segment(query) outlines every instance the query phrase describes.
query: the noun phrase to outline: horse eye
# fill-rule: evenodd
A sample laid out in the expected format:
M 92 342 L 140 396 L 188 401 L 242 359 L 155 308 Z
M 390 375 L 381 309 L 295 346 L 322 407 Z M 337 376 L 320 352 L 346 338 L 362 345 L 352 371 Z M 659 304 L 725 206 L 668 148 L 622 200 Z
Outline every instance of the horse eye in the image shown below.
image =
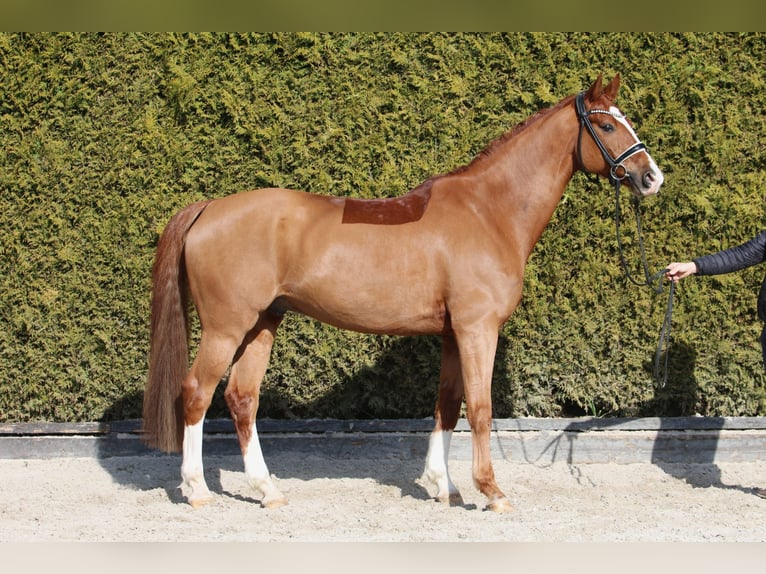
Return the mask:
M 610 123 L 606 123 L 600 126 L 603 131 L 607 133 L 610 133 L 615 131 L 615 126 Z

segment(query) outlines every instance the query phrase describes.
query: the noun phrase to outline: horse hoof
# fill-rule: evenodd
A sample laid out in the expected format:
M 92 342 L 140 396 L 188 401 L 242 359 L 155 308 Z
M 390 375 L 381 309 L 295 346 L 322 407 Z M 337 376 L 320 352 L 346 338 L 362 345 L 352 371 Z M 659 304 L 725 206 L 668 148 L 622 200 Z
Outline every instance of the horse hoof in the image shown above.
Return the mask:
M 512 512 L 513 508 L 508 499 L 506 498 L 501 498 L 491 502 L 487 505 L 486 509 L 497 513 L 501 513 Z
M 212 496 L 206 496 L 202 497 L 189 498 L 188 501 L 189 505 L 196 509 L 200 508 L 208 504 L 213 500 Z
M 266 499 L 262 500 L 261 505 L 263 508 L 270 509 L 274 509 L 279 508 L 288 504 L 288 501 L 286 497 L 279 497 L 272 499 Z
M 446 496 L 439 496 L 435 497 L 436 502 L 444 504 L 449 504 L 449 506 L 464 506 L 464 502 L 462 496 L 459 492 L 454 492 Z

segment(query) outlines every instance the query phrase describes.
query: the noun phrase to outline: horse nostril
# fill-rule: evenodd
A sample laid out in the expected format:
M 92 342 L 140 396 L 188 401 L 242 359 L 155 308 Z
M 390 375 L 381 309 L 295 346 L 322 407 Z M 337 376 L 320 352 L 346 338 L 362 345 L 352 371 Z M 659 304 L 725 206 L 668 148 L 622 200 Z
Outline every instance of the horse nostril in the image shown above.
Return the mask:
M 655 175 L 652 171 L 648 171 L 644 173 L 642 179 L 642 183 L 645 188 L 649 188 L 653 185 L 656 180 Z

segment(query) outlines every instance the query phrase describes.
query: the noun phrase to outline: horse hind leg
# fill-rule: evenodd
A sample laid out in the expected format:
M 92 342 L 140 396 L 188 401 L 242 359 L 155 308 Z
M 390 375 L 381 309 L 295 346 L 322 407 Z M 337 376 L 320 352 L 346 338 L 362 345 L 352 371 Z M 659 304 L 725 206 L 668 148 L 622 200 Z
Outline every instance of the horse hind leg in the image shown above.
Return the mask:
M 429 439 L 429 446 L 426 460 L 425 477 L 435 485 L 437 489 L 435 499 L 440 502 L 445 502 L 451 505 L 463 505 L 463 500 L 459 491 L 450 478 L 448 467 L 449 450 L 453 431 L 457 423 L 463 398 L 463 383 L 458 350 L 454 338 L 445 335 L 442 344 L 442 352 L 439 393 L 435 413 L 435 426 Z
M 182 479 L 181 488 L 191 506 L 198 507 L 209 503 L 213 497 L 205 481 L 202 457 L 203 427 L 205 415 L 210 405 L 215 389 L 227 370 L 236 349 L 236 344 L 225 338 L 212 335 L 203 331 L 197 355 L 187 376 L 183 383 L 181 399 L 183 404 L 184 422 L 184 430 L 181 471 Z
M 279 490 L 272 479 L 262 453 L 255 421 L 258 408 L 260 388 L 268 363 L 276 332 L 282 318 L 273 315 L 265 314 L 246 338 L 235 357 L 225 395 L 236 429 L 243 457 L 246 476 L 250 485 L 263 495 L 261 505 L 265 508 L 275 508 L 287 504 L 287 499 Z

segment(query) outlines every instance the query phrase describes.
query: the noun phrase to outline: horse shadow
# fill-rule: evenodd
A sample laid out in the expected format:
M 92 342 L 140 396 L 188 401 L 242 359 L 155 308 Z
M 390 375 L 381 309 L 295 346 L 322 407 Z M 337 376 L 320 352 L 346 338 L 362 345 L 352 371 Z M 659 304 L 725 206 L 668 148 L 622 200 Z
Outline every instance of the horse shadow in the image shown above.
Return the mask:
M 425 397 L 419 404 L 435 404 L 438 391 L 440 346 L 438 338 L 420 337 L 399 337 L 392 340 L 375 364 L 348 375 L 336 386 L 300 409 L 287 409 L 278 388 L 264 388 L 258 418 L 295 419 L 315 418 L 333 407 L 349 419 L 364 419 L 366 412 L 385 401 L 392 418 L 409 418 L 423 422 L 423 429 L 432 424 L 433 410 L 412 410 L 412 386 L 418 384 Z M 643 405 L 640 416 L 656 419 L 658 431 L 652 445 L 651 462 L 666 473 L 696 488 L 734 489 L 754 495 L 756 488 L 726 483 L 715 459 L 724 418 L 694 417 L 700 393 L 695 375 L 696 351 L 682 340 L 673 344 L 667 363 L 667 385 L 655 388 L 654 397 Z M 336 465 L 313 464 L 314 456 L 323 456 L 327 449 L 319 448 L 316 455 L 306 451 L 297 452 L 299 464 L 295 464 L 295 442 L 283 452 L 284 443 L 261 435 L 263 453 L 270 471 L 279 478 L 290 478 L 306 481 L 314 479 L 373 479 L 380 484 L 397 488 L 402 496 L 423 500 L 433 498 L 422 478 L 428 443 L 428 432 L 417 432 L 407 437 L 407 450 L 400 453 L 385 452 L 386 465 L 379 464 L 375 449 L 368 452 L 364 442 L 343 451 Z M 182 503 L 184 499 L 179 490 L 181 457 L 177 454 L 165 454 L 150 450 L 133 439 L 127 451 L 121 450 L 113 436 L 100 442 L 99 461 L 117 483 L 141 490 L 164 488 L 171 502 Z M 253 502 L 258 500 L 249 496 L 227 492 L 221 477 L 224 472 L 244 472 L 237 436 L 225 434 L 213 440 L 206 440 L 203 449 L 206 480 L 213 493 Z M 619 427 L 626 419 L 584 418 L 572 422 L 543 449 L 554 460 L 564 460 L 576 472 L 576 442 L 581 433 Z M 140 414 L 141 392 L 135 392 L 114 403 L 104 417 L 119 435 L 121 424 L 127 424 L 127 432 L 135 432 Z M 493 385 L 493 400 L 503 409 L 513 406 L 502 404 L 512 384 L 503 365 L 507 359 L 509 340 L 502 333 L 498 344 Z M 706 441 L 696 441 L 694 451 L 685 451 L 681 461 L 674 433 L 695 420 L 704 421 Z M 162 461 L 138 473 L 120 454 L 154 457 Z M 228 418 L 221 384 L 216 392 L 210 411 L 211 418 Z M 419 382 L 399 375 L 402 371 L 398 366 L 414 359 L 421 365 Z M 313 436 L 320 446 L 329 437 Z M 652 365 L 646 362 L 647 376 L 651 377 Z
M 288 405 L 278 386 L 265 385 L 261 393 L 258 421 L 322 419 L 325 413 L 333 412 L 338 419 L 370 419 L 371 412 L 384 415 L 374 418 L 415 419 L 419 431 L 398 439 L 403 445 L 398 449 L 382 448 L 363 439 L 338 453 L 321 443 L 333 439 L 320 435 L 309 435 L 293 442 L 270 438 L 259 428 L 262 450 L 270 472 L 277 477 L 306 481 L 314 479 L 372 479 L 382 485 L 396 487 L 402 496 L 426 501 L 434 498 L 423 478 L 429 435 L 421 430 L 433 426 L 433 409 L 437 401 L 441 349 L 440 338 L 436 337 L 388 337 L 384 350 L 373 364 L 342 377 L 341 382 L 307 404 Z M 112 435 L 99 442 L 99 461 L 116 483 L 138 490 L 164 489 L 170 501 L 182 504 L 185 500 L 179 489 L 181 458 L 180 454 L 166 454 L 147 448 L 137 439 L 142 393 L 137 391 L 123 397 L 112 405 L 102 418 L 113 427 L 110 435 L 131 434 L 124 446 Z M 249 502 L 258 502 L 256 497 L 227 491 L 221 476 L 228 472 L 245 472 L 238 441 L 232 430 L 204 440 L 203 455 L 206 482 L 213 493 Z M 508 349 L 508 339 L 501 334 L 496 355 L 493 394 L 503 395 L 509 384 L 502 365 Z M 207 417 L 209 422 L 227 422 L 230 418 L 224 397 L 226 380 L 216 390 Z M 151 457 L 155 462 L 140 469 L 136 467 L 140 462 L 125 461 L 127 456 Z M 297 446 L 300 441 L 320 445 L 314 455 L 309 448 Z M 417 360 L 416 376 L 402 366 Z M 338 464 L 324 464 L 315 457 L 334 457 Z M 413 405 L 432 404 L 424 410 Z
M 345 449 L 340 456 L 321 446 L 311 453 L 309 447 L 296 447 L 296 442 L 319 442 L 333 440 L 321 435 L 311 438 L 302 436 L 291 442 L 261 434 L 261 444 L 264 458 L 271 474 L 275 476 L 278 486 L 280 479 L 295 479 L 301 481 L 320 479 L 373 479 L 379 484 L 397 488 L 401 497 L 428 500 L 432 498 L 423 480 L 424 457 L 385 454 L 380 458 L 369 452 L 362 452 L 364 440 Z M 127 440 L 130 444 L 114 447 L 114 438 L 105 438 L 98 443 L 98 459 L 101 466 L 116 483 L 134 490 L 149 491 L 162 488 L 171 502 L 180 504 L 186 501 L 181 489 L 181 454 L 160 452 L 144 446 L 135 435 Z M 247 502 L 261 502 L 256 491 L 246 495 L 247 488 L 240 492 L 231 492 L 225 484 L 224 474 L 229 473 L 244 474 L 244 465 L 238 441 L 233 433 L 220 433 L 203 440 L 204 475 L 209 488 L 214 494 Z M 419 436 L 409 440 L 422 443 L 409 449 L 424 453 L 427 446 L 427 439 Z M 122 421 L 131 424 L 131 432 L 136 432 L 138 421 Z M 353 451 L 358 448 L 361 456 L 353 457 Z
M 302 404 L 288 404 L 285 397 L 288 393 L 279 385 L 264 384 L 260 398 L 259 417 L 282 419 L 330 418 L 343 419 L 419 419 L 433 417 L 438 394 L 441 356 L 441 336 L 399 336 L 385 337 L 382 350 L 376 360 L 370 365 L 363 366 L 341 377 L 340 381 L 310 402 Z M 510 346 L 508 335 L 500 331 L 494 361 L 493 377 L 491 388 L 494 414 L 498 417 L 509 416 L 512 406 L 509 397 L 513 382 L 508 375 L 506 364 Z

